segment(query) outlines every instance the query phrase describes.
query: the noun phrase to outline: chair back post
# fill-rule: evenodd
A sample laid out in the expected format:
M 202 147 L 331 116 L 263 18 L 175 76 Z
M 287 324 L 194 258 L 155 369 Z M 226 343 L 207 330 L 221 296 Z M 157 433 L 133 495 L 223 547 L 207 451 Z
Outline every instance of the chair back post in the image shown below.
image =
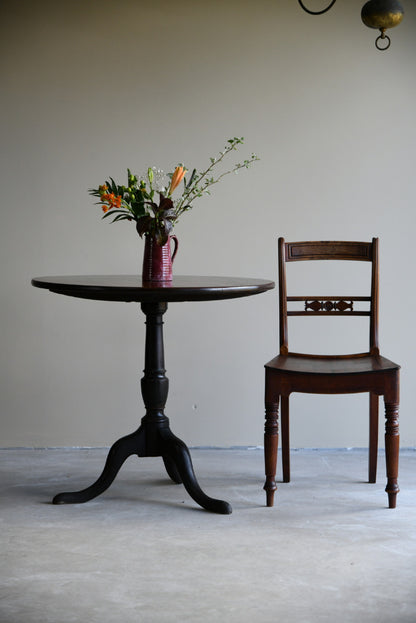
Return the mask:
M 379 356 L 379 338 L 378 334 L 379 316 L 379 238 L 372 238 L 372 266 L 371 289 L 371 300 L 370 323 L 370 355 Z
M 287 309 L 287 298 L 286 275 L 285 261 L 286 257 L 286 251 L 284 238 L 280 237 L 278 241 L 279 285 L 279 326 L 280 348 L 280 355 L 288 355 L 288 332 Z

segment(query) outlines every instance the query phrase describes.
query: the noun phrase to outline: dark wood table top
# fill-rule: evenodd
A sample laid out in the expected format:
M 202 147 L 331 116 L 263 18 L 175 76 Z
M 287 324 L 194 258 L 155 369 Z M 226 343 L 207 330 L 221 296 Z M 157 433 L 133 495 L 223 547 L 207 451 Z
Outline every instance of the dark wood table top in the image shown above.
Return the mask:
M 135 302 L 166 302 L 199 301 L 238 298 L 258 294 L 274 288 L 274 282 L 269 280 L 239 277 L 203 276 L 186 276 L 174 275 L 172 282 L 160 284 L 142 283 L 141 275 L 80 275 L 78 276 L 55 276 L 37 277 L 32 280 L 32 286 L 47 289 L 55 293 L 74 297 L 97 300 Z

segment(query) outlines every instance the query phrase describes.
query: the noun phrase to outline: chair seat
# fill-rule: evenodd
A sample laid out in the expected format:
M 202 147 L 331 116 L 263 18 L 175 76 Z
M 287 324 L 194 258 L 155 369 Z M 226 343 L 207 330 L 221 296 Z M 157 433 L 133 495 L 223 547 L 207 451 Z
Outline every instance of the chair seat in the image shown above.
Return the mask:
M 368 373 L 374 373 L 401 369 L 399 365 L 381 356 L 364 355 L 347 357 L 326 356 L 322 358 L 317 356 L 312 356 L 301 354 L 289 354 L 287 355 L 279 355 L 266 364 L 265 367 L 287 373 L 296 373 L 316 375 L 348 375 Z

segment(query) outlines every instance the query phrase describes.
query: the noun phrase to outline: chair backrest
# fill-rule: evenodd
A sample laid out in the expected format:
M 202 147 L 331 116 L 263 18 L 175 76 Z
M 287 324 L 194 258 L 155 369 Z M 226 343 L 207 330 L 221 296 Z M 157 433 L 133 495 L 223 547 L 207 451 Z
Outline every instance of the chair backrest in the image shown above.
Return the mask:
M 368 354 L 379 355 L 378 332 L 378 303 L 379 281 L 378 246 L 378 238 L 373 238 L 371 242 L 329 241 L 285 242 L 284 238 L 279 238 L 279 282 L 280 354 L 285 355 L 289 354 L 288 337 L 288 316 L 368 316 L 370 321 L 369 351 L 358 355 Z M 372 263 L 370 296 L 316 296 L 312 295 L 304 296 L 287 296 L 286 275 L 286 262 L 311 261 L 314 260 L 340 260 L 368 262 Z M 355 301 L 367 301 L 369 305 L 369 311 L 354 310 Z M 288 305 L 293 302 L 304 302 L 304 310 L 288 310 Z

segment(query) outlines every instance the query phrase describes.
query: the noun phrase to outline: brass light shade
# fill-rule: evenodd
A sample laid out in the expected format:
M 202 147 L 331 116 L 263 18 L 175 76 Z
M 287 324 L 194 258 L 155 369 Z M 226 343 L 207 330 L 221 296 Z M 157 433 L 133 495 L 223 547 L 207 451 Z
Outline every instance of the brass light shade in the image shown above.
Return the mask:
M 363 7 L 361 13 L 361 17 L 364 24 L 369 27 L 382 30 L 396 26 L 402 21 L 404 13 L 402 6 L 397 0 L 369 0 Z

